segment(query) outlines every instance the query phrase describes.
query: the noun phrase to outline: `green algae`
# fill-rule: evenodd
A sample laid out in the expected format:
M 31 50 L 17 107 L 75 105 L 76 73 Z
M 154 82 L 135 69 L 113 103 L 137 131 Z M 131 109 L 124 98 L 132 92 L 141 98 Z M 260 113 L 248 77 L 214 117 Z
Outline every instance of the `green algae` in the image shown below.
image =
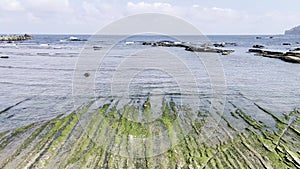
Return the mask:
M 236 130 L 226 118 L 222 115 L 220 114 L 222 113 L 218 112 L 217 113 L 226 123 L 229 128 L 235 131 L 236 131 Z
M 299 165 L 299 150 L 296 146 L 299 141 L 299 135 L 297 127 L 299 124 L 299 111 L 296 110 L 287 115 L 285 119 L 280 118 L 262 108 L 264 113 L 272 116 L 276 123 L 276 130 L 272 130 L 264 124 L 257 121 L 244 112 L 239 109 L 230 114 L 238 120 L 243 120 L 247 126 L 242 130 L 237 131 L 226 117 L 218 113 L 221 118 L 225 123 L 220 123 L 218 132 L 226 134 L 228 127 L 234 134 L 228 139 L 224 138 L 220 135 L 213 136 L 204 142 L 198 139 L 206 132 L 204 128 L 209 122 L 206 118 L 211 115 L 198 112 L 194 114 L 198 117 L 192 120 L 191 111 L 188 107 L 184 107 L 180 110 L 186 110 L 187 121 L 180 121 L 188 123 L 195 129 L 186 135 L 180 126 L 179 121 L 178 108 L 174 102 L 162 102 L 161 116 L 153 120 L 151 109 L 151 100 L 147 99 L 141 106 L 143 120 L 139 121 L 136 116 L 140 110 L 138 107 L 129 104 L 118 110 L 115 105 L 109 104 L 104 105 L 89 115 L 87 126 L 83 130 L 78 124 L 82 116 L 86 115 L 90 105 L 86 106 L 79 110 L 63 117 L 56 118 L 40 125 L 34 124 L 17 129 L 10 134 L 6 132 L 1 138 L 2 142 L 6 140 L 9 144 L 9 137 L 13 138 L 26 131 L 35 129 L 32 133 L 20 146 L 12 156 L 8 157 L 8 162 L 1 164 L 1 168 L 5 168 L 8 163 L 12 163 L 17 159 L 22 161 L 20 167 L 28 166 L 31 167 L 46 167 L 53 166 L 53 161 L 59 153 L 66 152 L 65 158 L 55 161 L 62 168 L 177 168 L 253 168 L 297 168 Z M 129 148 L 128 137 L 147 138 L 162 135 L 162 130 L 153 131 L 156 126 L 160 126 L 167 130 L 169 139 L 172 145 L 168 151 L 156 156 L 151 156 L 156 145 L 150 140 L 146 140 L 143 146 L 145 158 L 133 158 Z M 41 141 L 37 142 L 33 149 L 26 159 L 18 159 L 20 153 L 30 145 L 36 137 L 40 137 L 42 131 L 48 131 L 43 136 Z M 62 146 L 70 142 L 70 135 L 78 133 L 78 138 L 71 144 L 67 146 Z M 121 148 L 128 151 L 126 156 L 120 156 L 118 153 Z M 295 119 L 292 123 L 286 123 L 286 119 L 290 120 Z
M 263 127 L 262 125 L 255 120 L 253 119 L 244 112 L 242 110 L 238 109 L 237 111 L 236 109 L 236 113 L 251 126 L 256 129 L 262 129 Z

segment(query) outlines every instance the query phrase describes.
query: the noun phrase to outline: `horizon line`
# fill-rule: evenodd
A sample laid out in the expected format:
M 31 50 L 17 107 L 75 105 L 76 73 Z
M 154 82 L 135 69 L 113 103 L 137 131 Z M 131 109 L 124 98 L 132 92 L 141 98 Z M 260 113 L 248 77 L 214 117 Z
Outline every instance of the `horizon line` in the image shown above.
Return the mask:
M 106 34 L 88 33 L 0 33 L 0 35 L 22 35 L 26 34 L 33 35 L 97 35 L 114 36 L 122 36 L 126 35 L 128 36 L 130 34 Z M 209 34 L 201 34 L 204 36 L 252 36 L 273 36 L 286 35 L 283 33 L 272 34 L 270 33 L 264 34 L 260 33 L 254 34 L 249 33 L 248 35 L 247 33 L 241 34 L 236 34 L 232 33 L 232 34 L 227 33 L 221 34 L 223 33 L 215 33 L 217 34 L 211 33 L 207 33 Z M 175 35 L 169 35 L 172 36 L 200 36 L 202 35 L 188 34 L 179 34 Z M 152 35 L 150 34 L 143 34 L 146 35 Z M 142 34 L 137 34 L 140 35 L 144 35 Z M 154 33 L 153 35 L 155 35 Z

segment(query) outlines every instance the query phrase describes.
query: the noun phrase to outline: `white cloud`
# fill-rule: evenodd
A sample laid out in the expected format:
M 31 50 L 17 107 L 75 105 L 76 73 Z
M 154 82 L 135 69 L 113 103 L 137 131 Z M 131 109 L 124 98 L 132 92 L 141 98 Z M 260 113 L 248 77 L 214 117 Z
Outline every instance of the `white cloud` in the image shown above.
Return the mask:
M 174 6 L 168 3 L 153 3 L 137 2 L 139 3 L 128 2 L 127 5 L 127 9 L 129 13 L 136 13 L 151 12 L 155 12 L 164 13 L 180 17 L 187 18 L 192 19 L 190 18 L 195 18 L 200 19 L 206 21 L 214 21 L 227 19 L 231 20 L 234 19 L 239 19 L 242 14 L 232 9 L 226 8 L 220 8 L 214 7 L 210 8 L 200 7 L 198 4 L 190 6 L 192 7 L 186 6 L 183 7 L 179 6 Z
M 69 10 L 70 10 L 69 5 L 69 0 L 22 0 L 23 4 L 27 9 L 35 11 L 44 12 L 65 12 Z
M 7 30 L 3 27 L 2 31 L 12 31 L 10 28 L 15 27 L 23 30 L 25 22 L 28 29 L 32 28 L 32 32 L 39 32 L 43 33 L 52 32 L 54 27 L 59 31 L 59 27 L 63 27 L 66 32 L 91 33 L 95 32 L 103 26 L 125 16 L 146 12 L 161 13 L 167 14 L 179 17 L 193 24 L 205 33 L 214 33 L 218 34 L 229 33 L 267 33 L 280 32 L 290 27 L 297 25 L 299 21 L 300 12 L 290 13 L 286 11 L 281 11 L 271 13 L 267 10 L 260 13 L 256 13 L 251 10 L 246 11 L 227 8 L 223 6 L 208 7 L 201 4 L 177 3 L 174 1 L 167 1 L 170 3 L 160 2 L 139 1 L 113 0 L 108 1 L 102 0 L 85 0 L 79 1 L 71 0 L 0 0 L 0 22 L 8 28 Z
M 23 11 L 24 9 L 21 4 L 18 0 L 0 0 L 0 10 L 7 11 Z
M 127 5 L 128 9 L 131 10 L 139 10 L 137 11 L 144 10 L 157 10 L 170 9 L 174 7 L 170 4 L 168 3 L 163 3 L 157 2 L 153 3 L 137 2 L 139 3 L 128 2 Z

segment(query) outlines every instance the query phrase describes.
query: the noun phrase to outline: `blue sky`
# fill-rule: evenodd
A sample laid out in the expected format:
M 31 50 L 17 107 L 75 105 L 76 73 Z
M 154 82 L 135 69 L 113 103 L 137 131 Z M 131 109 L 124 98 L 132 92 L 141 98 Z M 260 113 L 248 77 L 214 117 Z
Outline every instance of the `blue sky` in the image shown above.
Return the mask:
M 233 0 L 189 0 L 185 1 L 181 0 L 159 0 L 155 1 L 145 0 L 53 0 L 0 0 L 0 33 L 33 33 L 74 34 L 76 33 L 81 34 L 86 33 L 91 34 L 96 32 L 104 26 L 123 17 L 135 14 L 148 12 L 163 13 L 179 17 L 189 22 L 194 25 L 205 34 L 281 34 L 287 29 L 300 25 L 300 0 L 253 0 L 249 1 Z

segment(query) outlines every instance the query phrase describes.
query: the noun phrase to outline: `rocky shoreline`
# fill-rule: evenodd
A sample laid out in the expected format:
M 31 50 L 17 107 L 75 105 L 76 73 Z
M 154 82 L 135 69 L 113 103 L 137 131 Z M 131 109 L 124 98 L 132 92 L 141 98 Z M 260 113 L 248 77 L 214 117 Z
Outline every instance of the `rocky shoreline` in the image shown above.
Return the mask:
M 299 145 L 300 135 L 300 113 L 297 109 L 287 114 L 283 117 L 279 117 L 256 104 L 259 113 L 269 116 L 269 120 L 276 124 L 276 130 L 261 121 L 250 116 L 248 112 L 239 109 L 231 103 L 236 109 L 226 116 L 220 113 L 206 112 L 192 112 L 187 108 L 181 107 L 172 102 L 163 101 L 162 106 L 162 116 L 153 121 L 150 99 L 137 105 L 129 104 L 120 110 L 116 108 L 117 101 L 99 107 L 93 102 L 68 115 L 61 115 L 49 121 L 31 124 L 14 130 L 0 133 L 0 168 L 121 168 L 227 168 L 300 168 L 300 149 Z M 164 136 L 170 144 L 176 142 L 165 151 L 163 143 L 149 138 L 159 138 Z M 138 122 L 136 114 L 141 109 L 145 122 Z M 189 134 L 184 133 L 181 126 L 185 124 L 191 128 Z M 138 143 L 134 142 L 138 138 L 143 141 Z M 162 152 L 156 156 L 152 154 L 156 152 Z M 137 158 L 137 151 L 142 155 Z M 179 110 L 185 112 L 178 115 Z M 216 124 L 219 128 L 214 131 Z
M 23 34 L 25 35 L 14 35 L 4 36 L 0 36 L 0 41 L 19 41 L 28 40 L 32 39 L 32 36 L 27 34 Z

